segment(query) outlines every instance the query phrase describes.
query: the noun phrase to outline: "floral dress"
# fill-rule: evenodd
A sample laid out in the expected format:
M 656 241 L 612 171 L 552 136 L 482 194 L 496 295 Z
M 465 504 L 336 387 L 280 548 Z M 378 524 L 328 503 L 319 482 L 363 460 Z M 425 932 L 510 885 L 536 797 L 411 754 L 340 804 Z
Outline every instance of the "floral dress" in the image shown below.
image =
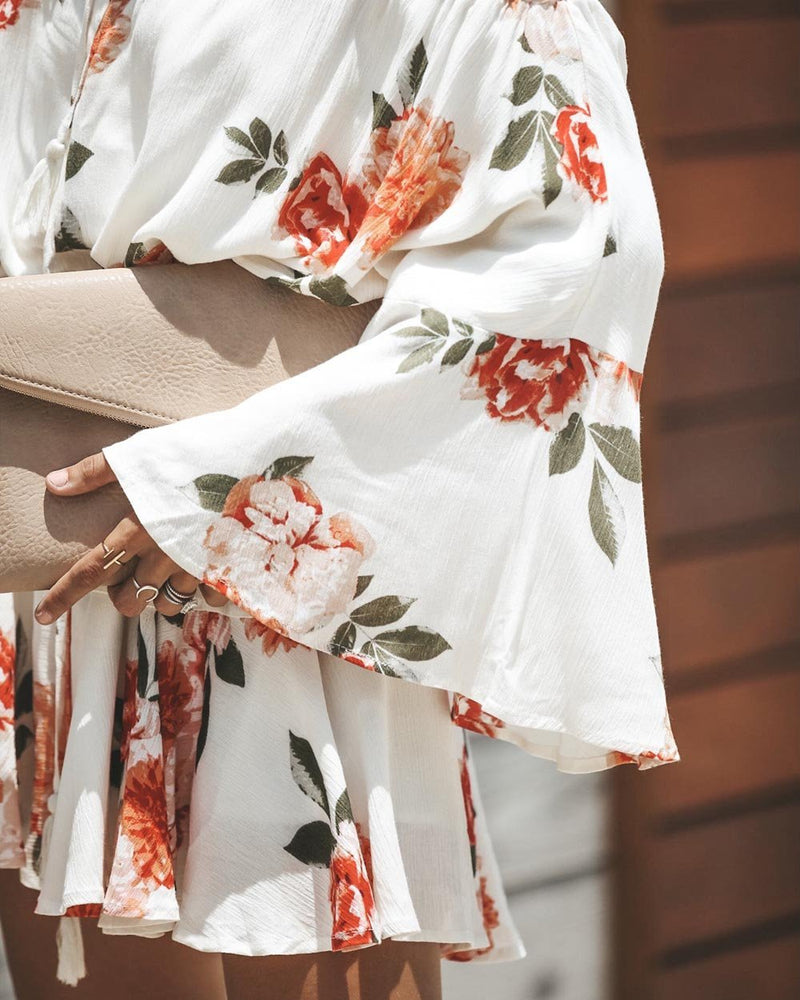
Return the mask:
M 438 942 L 445 959 L 503 961 L 525 954 L 499 881 L 465 733 L 505 740 L 571 774 L 631 763 L 642 770 L 680 759 L 669 723 L 646 546 L 639 441 L 642 372 L 664 267 L 658 213 L 627 89 L 624 41 L 598 0 L 323 0 L 185 4 L 174 0 L 1 0 L 0 5 L 0 139 L 0 265 L 9 276 L 75 267 L 129 267 L 230 259 L 286 293 L 315 296 L 333 309 L 381 299 L 356 346 L 229 409 L 137 433 L 103 450 L 142 524 L 169 557 L 229 599 L 223 608 L 123 619 L 100 587 L 50 627 L 32 620 L 37 594 L 0 595 L 0 865 L 18 868 L 39 913 L 97 920 L 107 933 L 164 934 L 198 949 L 254 955 L 362 948 L 389 938 Z

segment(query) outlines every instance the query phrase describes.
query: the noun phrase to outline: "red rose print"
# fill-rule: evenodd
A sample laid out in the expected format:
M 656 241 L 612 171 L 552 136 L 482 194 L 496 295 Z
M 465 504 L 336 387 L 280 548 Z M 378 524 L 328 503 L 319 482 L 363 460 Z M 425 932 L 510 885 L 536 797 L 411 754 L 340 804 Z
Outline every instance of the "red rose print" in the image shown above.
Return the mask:
M 157 648 L 158 697 L 162 738 L 166 741 L 174 740 L 191 720 L 191 706 L 195 689 L 185 663 L 179 656 L 175 644 L 170 640 L 165 640 Z
M 296 186 L 289 192 L 280 209 L 277 226 L 294 237 L 297 253 L 304 256 L 304 264 L 312 270 L 321 271 L 335 263 L 350 243 L 357 227 L 356 219 L 364 214 L 363 196 L 356 186 L 344 184 L 340 172 L 327 154 L 320 152 L 305 167 Z
M 23 4 L 23 0 L 3 0 L 0 3 L 0 31 L 13 25 L 17 22 L 19 15 L 19 9 Z
M 305 632 L 345 610 L 356 588 L 359 569 L 364 559 L 374 552 L 375 544 L 367 530 L 343 512 L 324 516 L 322 504 L 306 482 L 289 475 L 273 479 L 257 476 L 244 477 L 230 491 L 219 519 L 209 526 L 204 542 L 211 555 L 205 578 L 208 583 L 232 593 L 227 581 L 235 566 L 237 575 L 245 578 L 255 591 L 266 593 L 275 629 L 283 633 L 291 631 Z
M 568 105 L 561 109 L 553 123 L 552 134 L 564 147 L 559 167 L 566 179 L 573 182 L 588 192 L 594 201 L 604 201 L 607 197 L 606 175 L 600 156 L 596 137 L 592 129 L 589 109 L 573 105 Z
M 372 925 L 374 909 L 374 900 L 366 863 L 359 849 L 351 851 L 348 844 L 341 837 L 335 845 L 330 862 L 330 899 L 333 921 L 331 945 L 333 951 L 374 943 L 376 939 Z M 340 834 L 346 826 L 356 828 L 350 821 L 344 821 L 340 828 Z
M 163 768 L 161 760 L 155 757 L 145 757 L 126 770 L 120 821 L 120 832 L 130 841 L 132 848 L 132 864 L 140 879 L 152 890 L 160 886 L 171 888 L 175 885 L 169 842 Z
M 527 419 L 549 431 L 558 431 L 567 424 L 570 414 L 581 409 L 593 384 L 599 365 L 595 352 L 590 346 L 578 340 L 535 340 L 496 334 L 494 347 L 473 356 L 467 367 L 468 380 L 461 392 L 462 398 L 487 397 L 487 410 L 492 417 L 508 421 Z
M 245 620 L 244 630 L 246 637 L 250 639 L 261 637 L 264 655 L 272 656 L 281 646 L 287 652 L 295 647 L 304 645 L 282 634 L 269 626 L 253 618 Z
M 127 39 L 131 24 L 130 19 L 124 12 L 129 0 L 112 0 L 108 4 L 95 34 L 90 51 L 88 65 L 88 71 L 98 73 L 103 71 L 117 56 L 121 46 Z
M 370 156 L 361 167 L 362 177 L 360 185 L 368 206 L 359 230 L 359 238 L 363 240 L 363 253 L 360 266 L 366 268 L 408 230 L 425 226 L 436 218 L 451 204 L 461 187 L 464 174 L 470 158 L 469 153 L 454 144 L 454 123 L 432 115 L 430 100 L 426 99 L 416 106 L 408 107 L 388 125 L 374 129 L 371 135 Z
M 480 703 L 462 694 L 455 692 L 451 709 L 451 719 L 462 728 L 492 737 L 496 737 L 496 730 L 505 726 L 504 721 L 484 711 Z
M 0 633 L 0 730 L 14 725 L 14 684 L 15 650 L 14 645 L 1 630 Z

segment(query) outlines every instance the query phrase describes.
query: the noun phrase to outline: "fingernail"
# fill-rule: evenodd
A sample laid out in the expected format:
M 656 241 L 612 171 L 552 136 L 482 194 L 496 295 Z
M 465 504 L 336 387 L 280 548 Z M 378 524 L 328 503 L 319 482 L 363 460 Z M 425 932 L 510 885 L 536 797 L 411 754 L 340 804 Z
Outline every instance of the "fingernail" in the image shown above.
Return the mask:
M 52 614 L 48 612 L 41 609 L 38 605 L 34 612 L 36 619 L 42 624 L 48 624 L 52 622 L 53 618 Z
M 69 476 L 67 469 L 62 469 L 58 470 L 54 470 L 47 475 L 46 480 L 49 485 L 56 487 L 61 487 L 67 484 Z

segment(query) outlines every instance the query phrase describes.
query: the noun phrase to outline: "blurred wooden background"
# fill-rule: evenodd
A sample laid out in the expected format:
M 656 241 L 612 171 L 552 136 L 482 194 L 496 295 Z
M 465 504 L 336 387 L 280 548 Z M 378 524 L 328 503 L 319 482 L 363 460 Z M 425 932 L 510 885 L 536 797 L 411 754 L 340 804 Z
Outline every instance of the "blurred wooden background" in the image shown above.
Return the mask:
M 800 130 L 800 4 L 791 0 L 620 0 L 620 19 L 628 45 L 631 87 L 660 205 L 667 252 L 667 274 L 644 382 L 645 497 L 657 604 L 674 732 L 684 759 L 679 764 L 641 775 L 624 768 L 613 774 L 616 858 L 614 889 L 614 1000 L 794 1000 L 800 996 Z

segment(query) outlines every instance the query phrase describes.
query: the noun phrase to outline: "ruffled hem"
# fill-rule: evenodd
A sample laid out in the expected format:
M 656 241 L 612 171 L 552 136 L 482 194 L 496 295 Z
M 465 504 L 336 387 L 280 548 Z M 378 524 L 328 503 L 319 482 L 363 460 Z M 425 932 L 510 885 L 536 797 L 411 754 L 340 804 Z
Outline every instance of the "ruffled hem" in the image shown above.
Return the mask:
M 196 950 L 246 955 L 274 955 L 359 949 L 389 938 L 438 942 L 444 959 L 498 961 L 522 958 L 526 952 L 508 912 L 465 741 L 454 734 L 448 715 L 449 699 L 372 677 L 298 644 L 292 644 L 252 619 L 201 610 L 169 618 L 150 612 L 124 623 L 102 588 L 84 598 L 56 624 L 43 628 L 22 614 L 14 631 L 0 616 L 0 632 L 13 654 L 0 664 L 0 677 L 18 692 L 16 726 L 0 729 L 0 777 L 7 793 L 0 800 L 0 867 L 20 869 L 20 882 L 37 893 L 35 913 L 63 918 L 58 939 L 68 969 L 78 968 L 75 920 L 95 919 L 103 933 L 170 937 Z M 32 670 L 18 657 L 8 634 L 24 646 L 24 616 L 33 628 Z M 220 876 L 213 861 L 231 850 L 236 862 Z M 13 595 L 29 614 L 32 595 Z M 370 761 L 370 753 L 391 763 L 391 772 Z M 13 750 L 21 749 L 23 771 L 17 772 Z M 379 721 L 371 733 L 359 712 Z M 270 696 L 274 707 L 269 720 L 262 714 Z M 219 791 L 242 781 L 240 794 Z M 437 762 L 423 768 L 415 753 Z M 104 790 L 108 796 L 105 813 L 98 806 Z M 258 836 L 243 826 L 250 818 Z M 236 810 L 244 797 L 253 806 Z M 284 704 L 275 703 L 281 684 Z

